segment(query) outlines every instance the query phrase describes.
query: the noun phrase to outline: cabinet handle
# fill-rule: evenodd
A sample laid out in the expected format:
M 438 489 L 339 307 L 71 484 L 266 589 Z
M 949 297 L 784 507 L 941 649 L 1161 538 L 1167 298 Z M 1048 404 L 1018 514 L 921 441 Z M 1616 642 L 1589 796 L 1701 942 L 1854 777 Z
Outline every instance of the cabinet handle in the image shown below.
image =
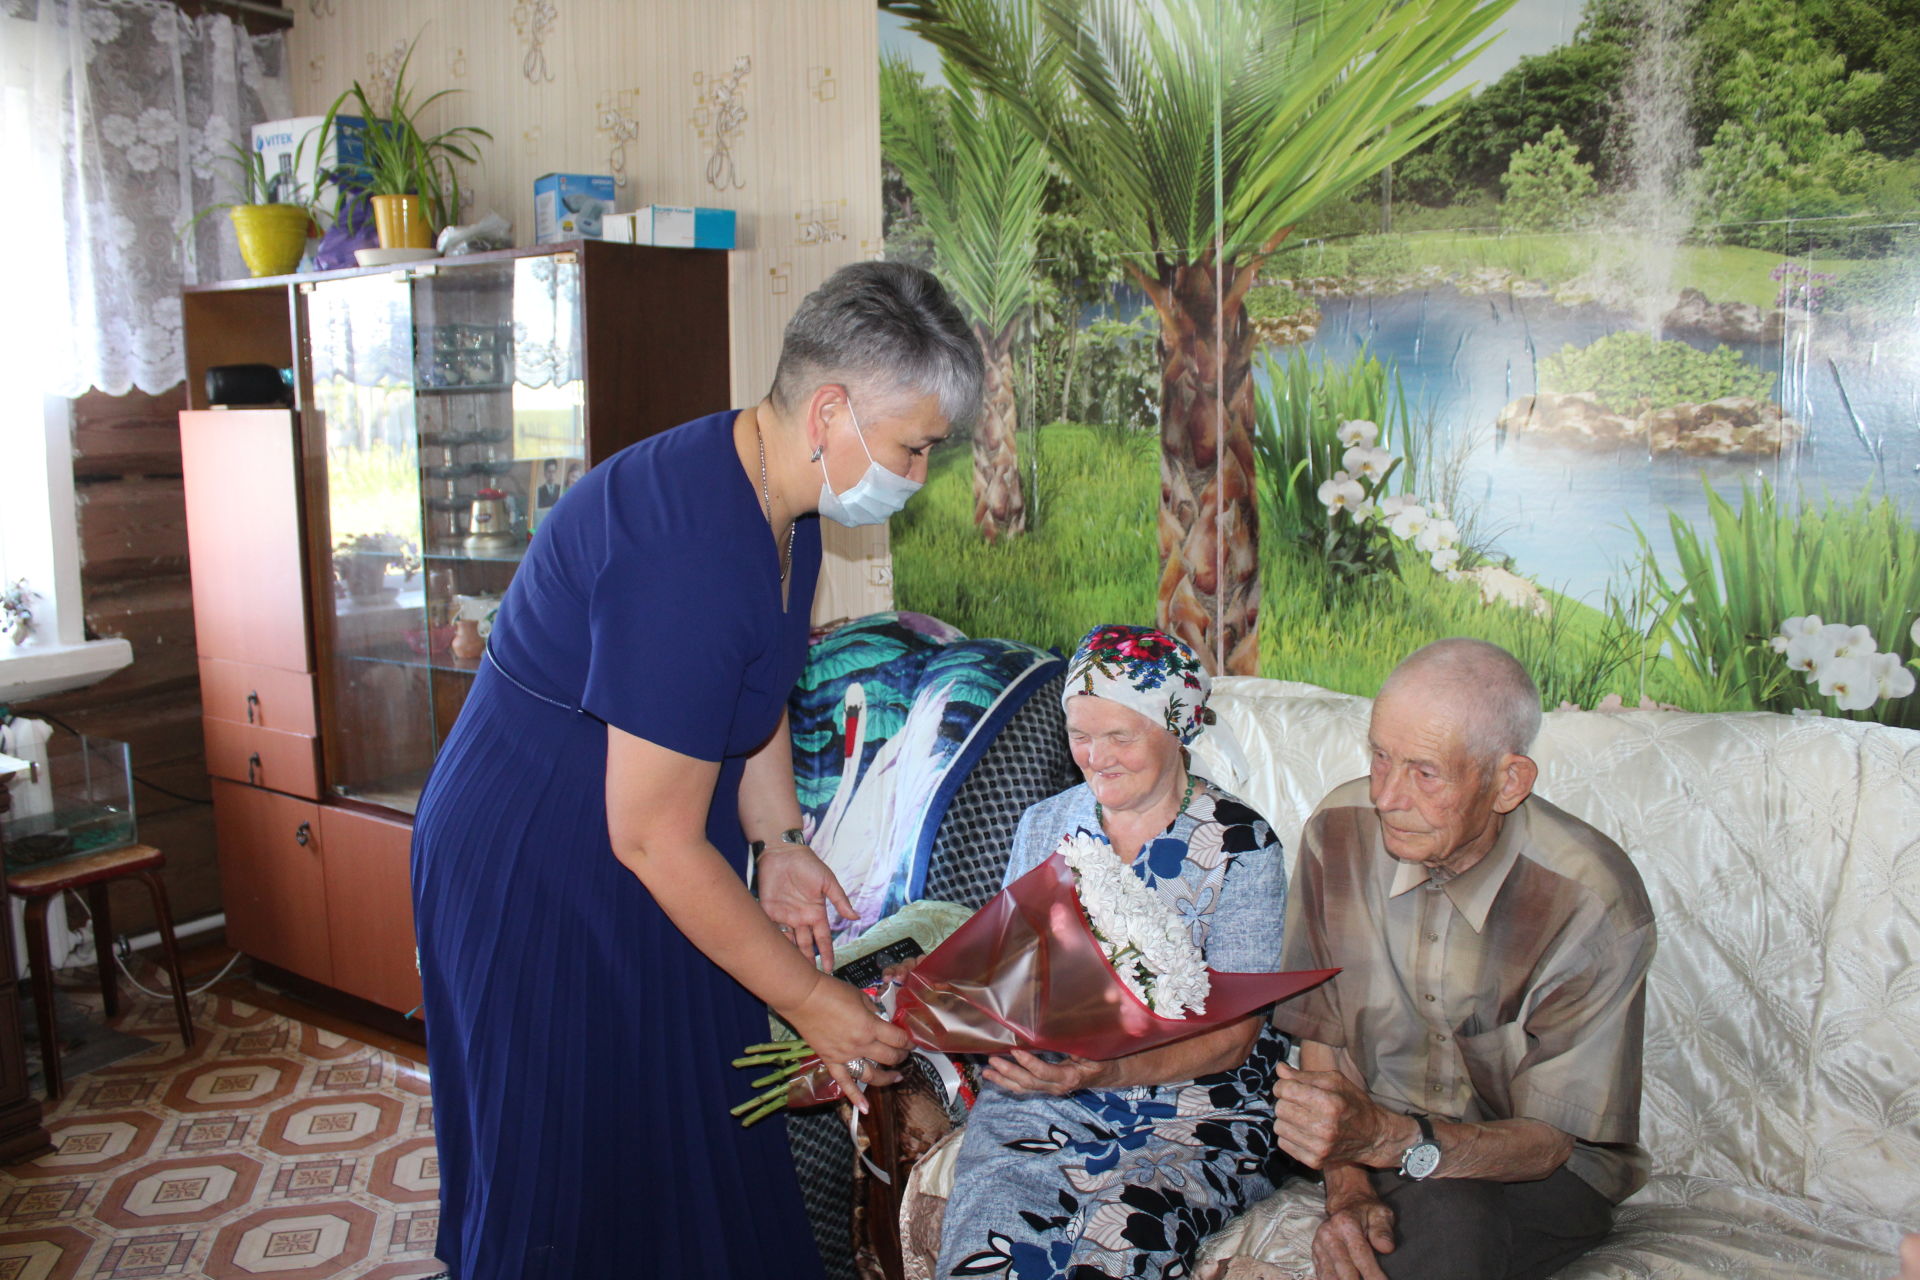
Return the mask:
M 295 834 L 296 843 L 303 847 L 309 845 L 311 841 L 311 825 L 307 822 L 303 822 L 298 825 Z
M 256 772 L 262 768 L 261 757 L 257 751 L 248 756 L 248 784 L 257 785 Z
M 247 722 L 253 725 L 256 721 L 256 712 L 261 702 L 257 691 L 250 691 L 246 698 L 247 710 Z

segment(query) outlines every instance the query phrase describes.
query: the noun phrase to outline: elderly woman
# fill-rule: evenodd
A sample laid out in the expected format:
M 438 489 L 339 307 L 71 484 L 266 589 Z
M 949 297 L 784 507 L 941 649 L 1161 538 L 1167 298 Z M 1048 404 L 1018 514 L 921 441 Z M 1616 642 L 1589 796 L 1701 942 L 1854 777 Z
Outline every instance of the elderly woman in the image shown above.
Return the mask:
M 1288 1044 L 1262 1013 L 1157 1049 L 1109 1061 L 1050 1060 L 1023 1050 L 988 1059 L 984 1087 L 962 1137 L 935 1275 L 1032 1278 L 1178 1275 L 1206 1236 L 1273 1188 L 1270 1089 Z M 1187 745 L 1210 723 L 1208 678 L 1188 646 L 1157 630 L 1104 625 L 1089 633 L 1070 662 L 1063 698 L 1071 750 L 1087 782 L 1028 809 L 1019 826 L 1005 880 L 1008 884 L 1046 859 L 1065 835 L 1103 834 L 1123 861 L 1183 919 L 1211 968 L 1232 973 L 1277 970 L 1286 897 L 1282 851 L 1267 822 L 1250 807 L 1191 772 Z
M 482 667 L 421 798 L 414 835 L 413 883 L 441 1178 L 438 1253 L 455 1280 L 593 1280 L 629 1276 L 802 1277 L 821 1273 L 782 1131 L 774 1125 L 743 1133 L 727 1112 L 741 1085 L 727 1063 L 742 1045 L 765 1037 L 769 1004 L 827 1056 L 844 1087 L 903 1056 L 906 1040 L 856 990 L 816 969 L 822 894 L 844 896 L 802 840 L 784 705 L 803 665 L 821 544 L 817 515 L 850 525 L 882 522 L 921 486 L 928 449 L 975 412 L 983 376 L 980 350 L 953 301 L 926 271 L 870 261 L 843 268 L 803 301 L 789 325 L 771 391 L 760 403 L 683 423 L 603 460 L 556 499 L 502 603 Z M 758 905 L 741 879 L 751 840 L 765 847 Z

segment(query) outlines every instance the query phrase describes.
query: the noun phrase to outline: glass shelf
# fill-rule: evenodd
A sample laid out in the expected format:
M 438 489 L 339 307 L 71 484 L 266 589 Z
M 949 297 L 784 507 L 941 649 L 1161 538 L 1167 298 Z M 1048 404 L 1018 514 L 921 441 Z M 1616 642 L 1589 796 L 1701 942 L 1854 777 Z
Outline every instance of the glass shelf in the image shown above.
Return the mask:
M 477 672 L 485 658 L 464 659 L 447 652 L 423 654 L 404 641 L 394 645 L 385 645 L 354 652 L 344 652 L 337 655 L 343 661 L 405 667 L 471 676 Z
M 456 544 L 441 545 L 430 548 L 425 554 L 425 559 L 432 561 L 467 562 L 519 563 L 527 553 L 530 545 L 523 543 L 513 548 L 495 551 L 470 550 Z
M 318 281 L 303 292 L 310 338 L 313 421 L 324 429 L 325 546 L 362 545 L 325 563 L 340 588 L 317 632 L 330 716 L 324 743 L 328 784 L 337 794 L 405 811 L 459 712 L 481 660 L 420 651 L 429 635 L 448 645 L 455 616 L 479 617 L 503 596 L 527 551 L 526 522 L 537 525 L 588 462 L 580 267 L 578 258 L 526 255 L 398 278 L 385 275 Z M 482 550 L 464 546 L 479 488 L 497 490 L 506 526 L 520 535 L 514 544 Z
M 495 394 L 513 391 L 515 383 L 486 383 L 439 386 L 418 385 L 415 389 L 416 395 L 429 396 L 443 396 L 467 394 Z

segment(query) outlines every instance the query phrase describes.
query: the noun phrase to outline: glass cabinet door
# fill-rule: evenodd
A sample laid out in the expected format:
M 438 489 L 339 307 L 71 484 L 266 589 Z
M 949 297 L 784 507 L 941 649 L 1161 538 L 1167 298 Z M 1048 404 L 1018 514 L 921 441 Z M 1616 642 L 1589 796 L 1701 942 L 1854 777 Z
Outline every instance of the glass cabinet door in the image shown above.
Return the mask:
M 333 550 L 333 611 L 319 626 L 331 690 L 325 737 L 328 784 L 340 795 L 411 813 L 431 762 L 469 692 L 500 599 L 546 514 L 587 466 L 580 314 L 580 267 L 570 254 L 434 265 L 405 279 L 385 275 L 315 283 L 307 297 L 314 407 L 325 422 L 328 541 Z

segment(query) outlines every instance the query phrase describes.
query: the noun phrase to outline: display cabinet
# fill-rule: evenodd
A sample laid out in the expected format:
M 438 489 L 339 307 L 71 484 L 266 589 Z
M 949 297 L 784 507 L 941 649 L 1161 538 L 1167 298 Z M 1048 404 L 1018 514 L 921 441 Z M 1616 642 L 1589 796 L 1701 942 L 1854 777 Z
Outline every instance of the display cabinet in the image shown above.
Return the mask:
M 184 296 L 190 408 L 181 421 L 204 715 L 230 939 L 264 962 L 403 1012 L 417 1004 L 406 868 L 408 822 L 427 774 L 471 687 L 494 610 L 552 507 L 589 468 L 628 443 L 730 403 L 727 256 L 587 241 L 429 262 L 408 267 L 255 280 L 190 289 Z M 292 407 L 223 408 L 206 404 L 206 368 L 231 363 L 265 363 L 290 371 Z

